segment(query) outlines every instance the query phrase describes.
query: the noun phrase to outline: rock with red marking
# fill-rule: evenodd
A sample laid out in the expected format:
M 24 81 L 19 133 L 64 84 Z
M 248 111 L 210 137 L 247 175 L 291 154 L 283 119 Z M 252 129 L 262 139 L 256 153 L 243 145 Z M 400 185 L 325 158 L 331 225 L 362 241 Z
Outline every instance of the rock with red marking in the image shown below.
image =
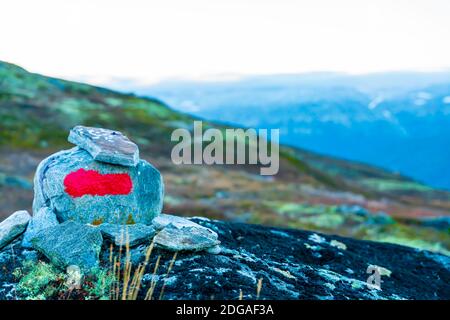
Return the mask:
M 125 166 L 136 166 L 139 162 L 139 150 L 137 146 L 124 135 L 121 132 L 107 129 L 81 126 L 75 126 L 70 132 L 68 139 L 68 141 L 89 152 L 94 160 L 114 164 Z
M 131 223 L 140 223 L 150 225 L 154 217 L 161 212 L 163 201 L 164 186 L 160 172 L 145 160 L 139 160 L 135 166 L 125 166 L 96 161 L 89 152 L 79 147 L 59 152 L 42 161 L 38 167 L 34 180 L 35 194 L 33 205 L 34 215 L 43 207 L 49 207 L 55 214 L 59 222 L 71 220 L 78 222 L 91 224 L 108 223 L 116 224 Z

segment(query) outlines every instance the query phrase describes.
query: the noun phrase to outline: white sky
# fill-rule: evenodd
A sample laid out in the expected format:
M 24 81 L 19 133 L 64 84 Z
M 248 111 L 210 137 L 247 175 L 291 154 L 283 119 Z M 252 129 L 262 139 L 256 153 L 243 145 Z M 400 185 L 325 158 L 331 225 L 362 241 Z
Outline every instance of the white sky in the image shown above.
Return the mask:
M 131 78 L 145 84 L 172 77 L 205 79 L 222 75 L 288 73 L 316 71 L 339 71 L 358 73 L 398 70 L 436 70 L 450 67 L 450 0 L 260 0 L 141 0 L 74 0 L 0 0 L 0 59 L 18 64 L 32 71 L 54 76 L 105 84 L 113 78 Z

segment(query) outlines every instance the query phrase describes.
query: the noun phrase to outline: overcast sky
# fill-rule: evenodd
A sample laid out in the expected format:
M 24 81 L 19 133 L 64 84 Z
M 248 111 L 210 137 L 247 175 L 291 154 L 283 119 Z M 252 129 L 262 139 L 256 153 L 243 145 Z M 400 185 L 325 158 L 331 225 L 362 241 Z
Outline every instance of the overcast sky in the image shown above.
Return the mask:
M 141 0 L 80 0 L 74 1 L 62 0 L 1 0 L 0 5 L 0 60 L 16 63 L 32 71 L 65 78 L 106 84 L 114 78 L 130 78 L 147 84 L 167 78 L 212 79 L 237 75 L 308 72 L 313 71 L 337 71 L 360 73 L 399 70 L 438 70 L 450 67 L 450 0 L 444 0 L 260 0 Z

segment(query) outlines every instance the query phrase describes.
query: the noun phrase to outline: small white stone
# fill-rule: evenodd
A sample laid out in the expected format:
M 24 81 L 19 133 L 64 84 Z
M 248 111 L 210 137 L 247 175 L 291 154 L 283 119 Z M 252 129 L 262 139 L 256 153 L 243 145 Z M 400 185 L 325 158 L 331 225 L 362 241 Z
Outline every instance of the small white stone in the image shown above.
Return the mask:
M 222 250 L 220 246 L 218 245 L 215 246 L 207 249 L 206 252 L 207 252 L 211 254 L 220 254 Z
M 319 236 L 319 235 L 314 233 L 314 234 L 309 236 L 308 239 L 313 242 L 321 244 L 321 243 L 325 243 L 326 241 L 327 240 L 323 237 Z
M 339 241 L 335 240 L 331 240 L 330 245 L 337 248 L 342 250 L 346 250 L 347 248 L 347 246 L 343 243 Z

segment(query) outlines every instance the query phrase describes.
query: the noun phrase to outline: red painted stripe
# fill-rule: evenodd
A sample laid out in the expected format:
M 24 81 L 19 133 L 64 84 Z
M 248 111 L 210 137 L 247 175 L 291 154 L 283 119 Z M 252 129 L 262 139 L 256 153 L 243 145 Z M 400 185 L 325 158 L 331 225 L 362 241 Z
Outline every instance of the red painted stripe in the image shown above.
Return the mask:
M 64 180 L 65 191 L 74 198 L 86 195 L 96 196 L 115 195 L 126 195 L 130 193 L 133 186 L 131 178 L 127 173 L 113 174 L 101 174 L 94 170 L 88 170 L 80 169 L 67 175 Z

